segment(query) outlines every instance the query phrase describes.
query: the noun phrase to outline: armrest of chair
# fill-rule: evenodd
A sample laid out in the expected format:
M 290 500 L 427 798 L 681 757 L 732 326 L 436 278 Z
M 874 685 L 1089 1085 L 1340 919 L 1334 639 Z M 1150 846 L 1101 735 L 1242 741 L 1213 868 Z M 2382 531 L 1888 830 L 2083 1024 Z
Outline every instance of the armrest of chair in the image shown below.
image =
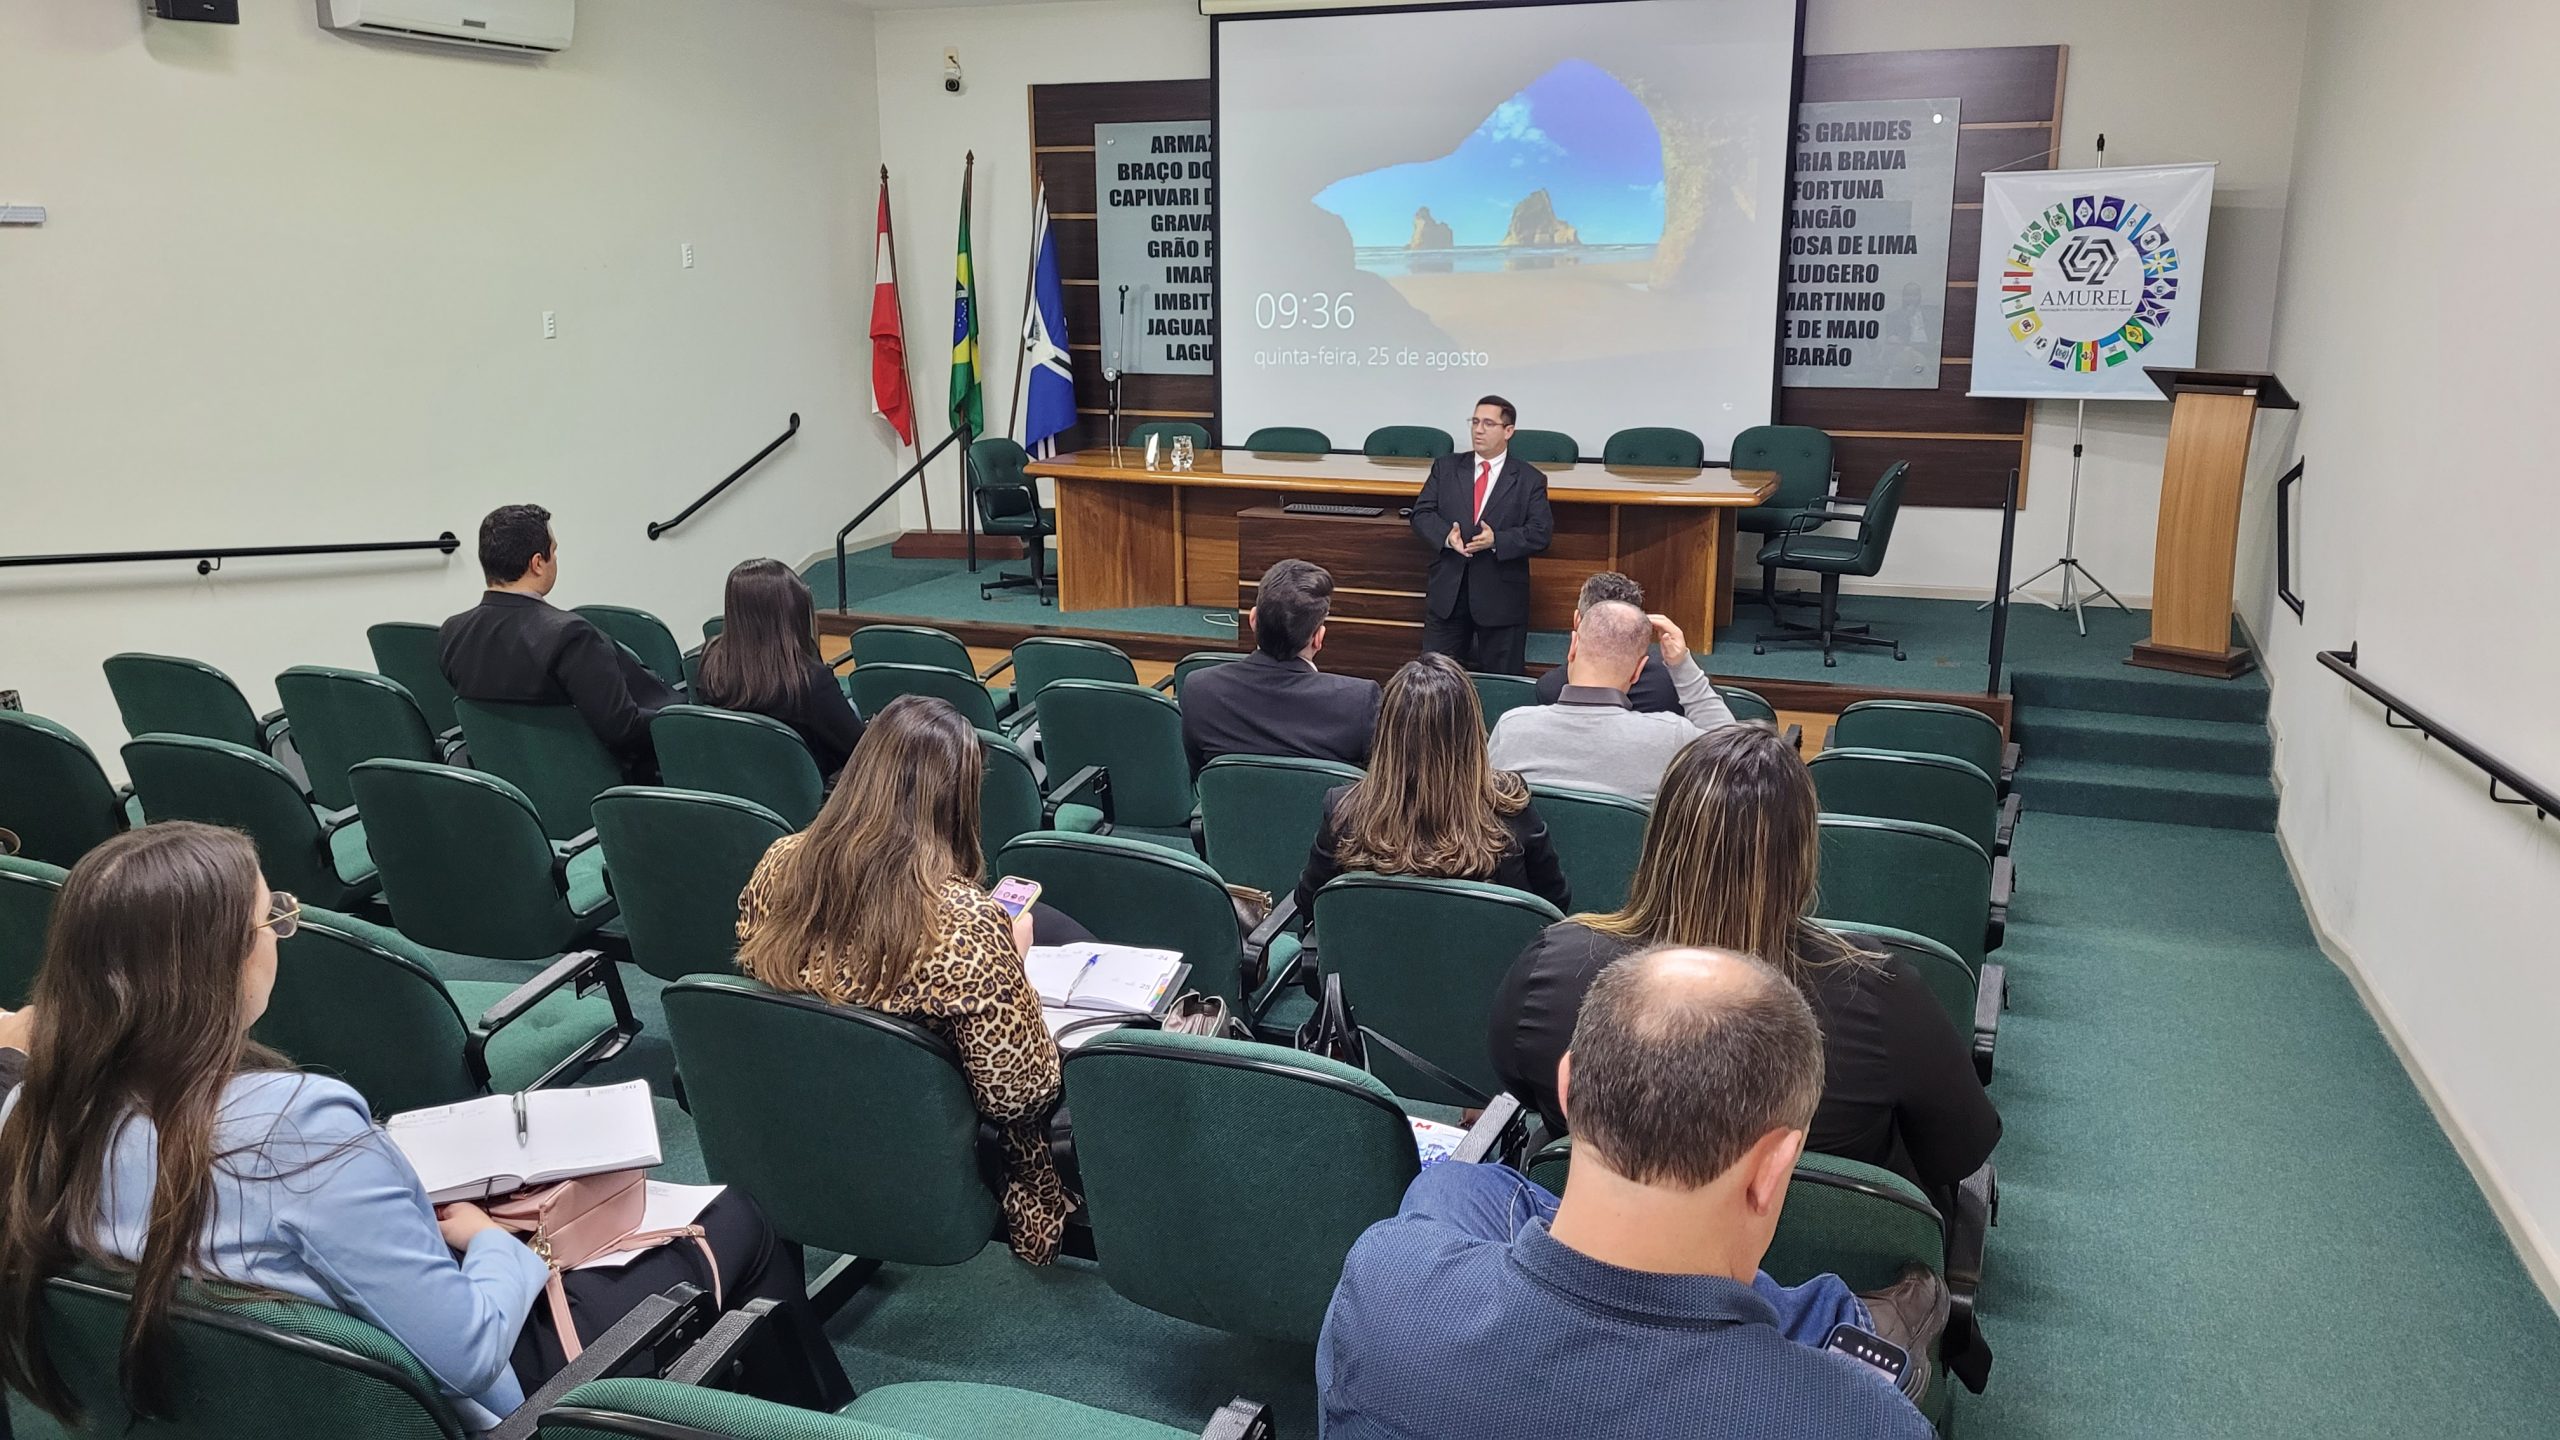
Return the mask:
M 2016 827 L 2022 815 L 2022 797 L 2013 790 L 2001 804 L 1998 823 L 1995 834 L 1995 855 L 2004 855 L 2012 849 Z
M 854 1398 L 851 1383 L 808 1307 L 782 1308 L 776 1300 L 760 1298 L 720 1317 L 707 1333 L 662 1373 L 670 1383 L 749 1394 L 795 1408 L 833 1413 Z
M 434 739 L 440 763 L 467 765 L 466 747 L 467 743 L 460 726 L 456 725 L 438 734 Z
M 361 819 L 357 807 L 351 806 L 344 809 L 325 813 L 319 819 L 320 830 L 324 847 L 329 839 L 350 824 L 357 823 Z
M 574 982 L 581 994 L 591 985 L 603 986 L 613 1015 L 613 1025 L 526 1087 L 537 1090 L 575 1077 L 593 1064 L 621 1050 L 642 1028 L 631 1008 L 616 962 L 599 950 L 584 950 L 565 955 L 491 1006 L 474 1023 L 466 1042 L 466 1063 L 483 1086 L 490 1079 L 485 1049 L 495 1034 L 530 1011 L 552 993 Z
M 976 678 L 982 683 L 990 681 L 1000 674 L 1013 667 L 1014 662 L 1010 654 L 983 670 L 977 673 Z
M 829 663 L 830 669 L 836 671 L 841 671 L 854 666 L 854 655 L 849 646 L 845 651 Z
M 1988 1162 L 1959 1185 L 1955 1197 L 1955 1213 L 1947 1217 L 1947 1257 L 1943 1274 L 1950 1294 L 1950 1317 L 1941 1342 L 1941 1355 L 1951 1371 L 1977 1395 L 1984 1389 L 1992 1360 L 1990 1348 L 1981 1335 L 1975 1313 L 1975 1300 L 1981 1280 L 1987 1229 L 1995 1222 L 1998 1205 L 1996 1169 Z
M 284 710 L 280 708 L 266 713 L 258 717 L 260 748 L 272 756 L 278 744 L 289 735 L 290 723 Z
M 1516 1165 L 1526 1141 L 1526 1112 L 1517 1097 L 1506 1092 L 1494 1095 L 1448 1159 L 1454 1163 L 1483 1163 L 1489 1160 Z
M 1171 694 L 1175 685 L 1175 676 L 1172 672 L 1168 673 L 1152 684 L 1149 688 L 1157 692 Z
M 1090 764 L 1072 775 L 1062 784 L 1052 789 L 1043 801 L 1043 825 L 1054 829 L 1058 810 L 1080 792 L 1089 792 L 1089 803 L 1101 810 L 1107 825 L 1113 818 L 1113 807 L 1107 767 Z
M 1272 1440 L 1276 1433 L 1268 1406 L 1238 1396 L 1220 1408 L 1201 1433 L 1201 1440 Z
M 1249 1022 L 1258 1025 L 1285 984 L 1292 982 L 1305 966 L 1312 951 L 1304 946 L 1293 956 L 1287 969 L 1275 980 L 1269 974 L 1268 951 L 1281 935 L 1302 930 L 1305 922 L 1298 909 L 1293 893 L 1282 895 L 1260 924 L 1244 937 L 1241 946 Z
M 2004 855 L 1992 858 L 1990 908 L 1985 940 L 1986 950 L 1999 948 L 2005 939 L 2005 928 L 2015 883 L 2015 864 L 2012 857 Z
M 596 845 L 599 840 L 598 832 L 593 827 L 554 847 L 554 856 L 552 868 L 554 883 L 566 891 L 567 873 L 570 863 L 586 850 Z
M 1801 723 L 1789 723 L 1782 732 L 1782 737 L 1791 749 L 1800 753 L 1803 740 L 1803 727 Z M 1828 740 L 1826 735 L 1826 750 L 1828 747 Z
M 557 1373 L 488 1435 L 486 1440 L 531 1440 L 545 1412 L 555 1408 L 569 1392 L 588 1382 L 618 1374 L 644 1353 L 650 1356 L 649 1373 L 656 1375 L 713 1322 L 719 1308 L 701 1287 L 680 1283 L 657 1295 L 648 1297 L 602 1335 L 586 1345 L 578 1358 Z
M 1978 978 L 1972 1041 L 1972 1053 L 1978 1078 L 1987 1085 L 1993 1077 L 1998 1027 L 2001 1014 L 2006 1005 L 2005 965 L 1987 962 L 1981 968 Z
M 2005 790 L 2013 781 L 2022 758 L 2022 748 L 2018 743 L 2012 742 L 2004 746 L 2000 763 L 2000 773 L 1996 778 L 2000 786 Z

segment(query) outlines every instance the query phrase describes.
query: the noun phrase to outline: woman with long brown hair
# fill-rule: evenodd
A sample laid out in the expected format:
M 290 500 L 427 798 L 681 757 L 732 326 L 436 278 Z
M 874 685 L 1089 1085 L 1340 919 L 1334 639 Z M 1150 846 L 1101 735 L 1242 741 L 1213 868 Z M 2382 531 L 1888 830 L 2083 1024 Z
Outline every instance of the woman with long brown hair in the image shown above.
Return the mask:
M 1819 859 L 1819 804 L 1808 769 L 1792 744 L 1765 726 L 1727 726 L 1712 731 L 1680 750 L 1664 774 L 1625 906 L 1612 914 L 1577 914 L 1547 929 L 1516 961 L 1497 994 L 1491 1028 L 1493 1060 L 1508 1089 L 1539 1110 L 1552 1132 L 1566 1129 L 1556 1096 L 1556 1063 L 1568 1047 L 1584 994 L 1601 969 L 1623 953 L 1664 945 L 1723 948 L 1757 956 L 1790 976 L 1811 1002 L 1826 1038 L 1826 1088 L 1807 1143 L 1811 1150 L 1889 1167 L 1934 1191 L 1950 1189 L 1989 1158 L 2001 1124 L 1974 1071 L 1969 1051 L 1920 977 L 1903 962 L 1864 950 L 1811 920 Z
M 832 784 L 860 739 L 865 723 L 820 655 L 814 624 L 814 605 L 808 585 L 782 561 L 767 558 L 744 561 L 732 569 L 725 584 L 722 631 L 704 644 L 697 693 L 700 703 L 767 716 L 793 728 L 807 745 L 823 779 Z
M 902 695 L 874 716 L 837 786 L 808 830 L 773 842 L 741 898 L 739 968 L 768 986 L 915 1020 L 954 1045 L 978 1111 L 1002 1131 L 1008 1176 L 1001 1199 L 1013 1251 L 1034 1264 L 1054 1259 L 1070 1205 L 1048 1146 L 1046 1124 L 1060 1096 L 1060 1058 L 1022 961 L 1040 923 L 1032 911 L 1012 918 L 980 887 L 980 793 L 985 761 L 975 729 L 941 699 Z
M 1301 915 L 1311 915 L 1316 892 L 1337 875 L 1353 871 L 1486 881 L 1534 893 L 1562 909 L 1570 908 L 1571 892 L 1546 830 L 1519 776 L 1492 768 L 1487 759 L 1480 703 L 1468 674 L 1446 655 L 1427 654 L 1402 666 L 1385 685 L 1369 767 L 1363 779 L 1327 793 L 1322 823 L 1294 897 Z

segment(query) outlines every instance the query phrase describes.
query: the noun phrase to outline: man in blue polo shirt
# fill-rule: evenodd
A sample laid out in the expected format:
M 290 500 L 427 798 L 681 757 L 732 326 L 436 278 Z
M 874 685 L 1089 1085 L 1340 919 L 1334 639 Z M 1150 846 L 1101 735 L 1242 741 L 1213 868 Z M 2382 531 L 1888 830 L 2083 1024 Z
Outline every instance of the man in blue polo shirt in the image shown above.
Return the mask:
M 1372 1226 L 1350 1252 L 1317 1349 L 1320 1425 L 1325 1440 L 1695 1437 L 1931 1437 L 1931 1427 L 1888 1381 L 1845 1356 L 1817 1349 L 1835 1322 L 1873 1328 L 1866 1310 L 1835 1276 L 1787 1290 L 1758 1272 L 1822 1087 L 1822 1042 L 1814 1017 L 1793 984 L 1757 961 L 1717 951 L 1658 949 L 1617 960 L 1591 986 L 1557 1082 L 1576 1145 L 1562 1202 L 1502 1166 L 1437 1163 L 1416 1178 L 1397 1217 Z

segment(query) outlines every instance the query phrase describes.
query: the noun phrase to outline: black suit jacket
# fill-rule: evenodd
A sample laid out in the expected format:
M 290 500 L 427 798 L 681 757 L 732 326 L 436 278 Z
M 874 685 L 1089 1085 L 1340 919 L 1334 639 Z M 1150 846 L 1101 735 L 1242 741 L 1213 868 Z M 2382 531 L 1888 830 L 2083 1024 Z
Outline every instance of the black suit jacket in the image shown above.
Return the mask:
M 1650 657 L 1628 692 L 1631 708 L 1637 712 L 1686 713 L 1668 671 L 1656 657 Z M 1540 704 L 1556 704 L 1567 679 L 1565 665 L 1559 664 L 1544 673 L 1536 683 L 1536 702 Z
M 1535 894 L 1566 913 L 1572 909 L 1572 891 L 1544 821 L 1532 803 L 1502 819 L 1511 839 L 1491 874 L 1442 877 L 1488 882 Z M 1294 895 L 1301 916 L 1312 919 L 1315 894 L 1344 871 L 1336 854 L 1339 844 L 1338 810 L 1352 787 L 1344 784 L 1326 794 L 1320 827 Z
M 1506 457 L 1481 523 L 1494 529 L 1495 543 L 1490 550 L 1464 557 L 1446 547 L 1446 538 L 1453 523 L 1466 537 L 1475 534 L 1474 481 L 1477 459 L 1470 451 L 1436 458 L 1410 517 L 1414 530 L 1431 552 L 1425 584 L 1429 614 L 1442 620 L 1454 615 L 1463 595 L 1473 622 L 1483 626 L 1519 625 L 1527 622 L 1530 587 L 1529 557 L 1548 548 L 1553 526 L 1544 473 L 1515 456 Z
M 1325 673 L 1301 659 L 1277 660 L 1257 650 L 1240 660 L 1198 671 L 1183 686 L 1181 709 L 1185 749 L 1195 773 L 1211 759 L 1226 754 L 1291 756 L 1335 760 L 1366 767 L 1383 690 L 1376 682 L 1359 677 Z
M 823 661 L 811 660 L 804 670 L 799 687 L 781 702 L 759 707 L 733 703 L 703 691 L 696 699 L 722 708 L 761 714 L 791 727 L 803 739 L 823 779 L 832 786 L 860 738 L 866 724 L 836 678 L 835 672 Z
M 657 712 L 678 699 L 672 689 L 587 619 L 536 597 L 489 590 L 478 606 L 447 619 L 439 630 L 440 667 L 459 698 L 497 702 L 574 705 L 594 733 L 628 765 L 655 766 L 647 726 Z

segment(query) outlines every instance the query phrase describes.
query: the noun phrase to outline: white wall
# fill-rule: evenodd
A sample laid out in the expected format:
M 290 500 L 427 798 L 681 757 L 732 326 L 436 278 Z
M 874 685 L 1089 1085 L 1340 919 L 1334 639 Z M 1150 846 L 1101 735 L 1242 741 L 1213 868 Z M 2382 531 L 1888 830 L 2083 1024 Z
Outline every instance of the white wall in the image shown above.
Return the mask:
M 2473 0 L 2416 9 L 2386 0 L 2333 0 L 2312 18 L 2273 362 L 2301 402 L 2296 587 L 2307 605 L 2301 621 L 2273 602 L 2271 566 L 2243 567 L 2244 606 L 2273 681 L 2282 835 L 2332 950 L 2365 991 L 2555 1300 L 2560 1302 L 2560 1151 L 2547 1105 L 2560 1088 L 2560 1052 L 2549 1039 L 2560 996 L 2552 919 L 2560 912 L 2560 826 L 2490 801 L 2478 771 L 2384 722 L 2377 707 L 2314 662 L 2314 651 L 2360 645 L 2362 671 L 2534 779 L 2560 785 L 2560 625 L 2550 600 L 2560 496 L 2547 481 L 2549 378 L 2530 358 L 2560 321 L 2560 302 L 2515 259 L 2560 225 L 2543 139 L 2560 121 L 2546 61 L 2560 50 L 2560 12 L 2541 0 Z M 2478 256 L 2479 284 L 2466 290 L 2403 258 Z M 2281 455 L 2256 466 L 2251 527 L 2270 530 L 2267 487 Z M 2411 538 L 2428 535 L 2444 558 L 2411 564 Z
M 469 550 L 480 515 L 497 503 L 533 499 L 553 509 L 565 567 L 559 600 L 637 603 L 686 632 L 718 607 L 721 575 L 740 557 L 814 552 L 886 473 L 885 429 L 867 414 L 871 218 L 878 149 L 870 16 L 836 0 L 619 0 L 581 5 L 572 49 L 540 64 L 359 41 L 318 30 L 311 0 L 244 0 L 238 27 L 143 21 L 134 3 L 43 0 L 0 10 L 0 199 L 49 205 L 44 228 L 0 230 L 0 425 L 9 553 L 462 536 L 457 557 L 240 561 L 204 580 L 187 564 L 0 572 L 0 684 L 85 736 L 113 769 L 123 732 L 97 667 L 103 653 L 142 648 L 214 659 L 267 708 L 276 671 L 299 662 L 371 666 L 362 629 L 379 618 L 435 619 L 471 604 L 481 584 Z M 804 429 L 752 478 L 665 541 L 642 534 L 781 431 L 795 409 Z M 559 338 L 541 339 L 543 310 L 558 312 Z

